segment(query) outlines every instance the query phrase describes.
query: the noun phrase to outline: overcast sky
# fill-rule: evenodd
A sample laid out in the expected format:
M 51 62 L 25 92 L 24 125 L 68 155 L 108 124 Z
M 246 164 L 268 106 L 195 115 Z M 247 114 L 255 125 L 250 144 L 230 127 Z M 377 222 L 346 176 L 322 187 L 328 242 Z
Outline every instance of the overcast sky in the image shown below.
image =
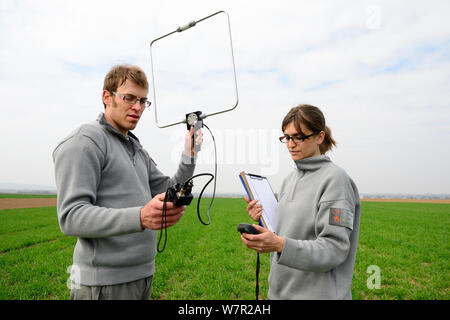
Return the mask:
M 328 154 L 334 162 L 345 169 L 356 183 L 361 193 L 450 193 L 450 18 L 450 1 L 297 1 L 112 1 L 54 0 L 26 1 L 0 0 L 0 103 L 2 124 L 0 182 L 34 184 L 54 186 L 52 152 L 58 142 L 79 125 L 94 120 L 103 109 L 101 94 L 104 76 L 113 65 L 120 63 L 138 64 L 151 79 L 150 41 L 192 20 L 197 20 L 219 10 L 226 10 L 230 17 L 239 99 L 238 107 L 234 111 L 204 119 L 215 135 L 218 149 L 218 192 L 243 192 L 237 175 L 243 170 L 267 175 L 275 191 L 279 190 L 282 180 L 293 170 L 293 163 L 284 146 L 279 143 L 281 121 L 290 108 L 303 102 L 321 107 L 339 147 Z M 143 115 L 135 133 L 163 172 L 171 176 L 176 170 L 182 149 L 183 125 L 160 129 L 155 125 L 154 108 Z M 220 72 L 194 72 L 206 66 L 209 59 L 200 54 L 189 61 L 183 57 L 166 74 L 195 73 L 196 80 L 219 87 L 230 79 L 221 78 Z M 197 172 L 213 172 L 213 146 L 209 135 L 205 130 L 205 142 L 198 160 Z M 177 78 L 167 80 L 174 99 L 193 101 L 199 97 L 197 88 L 178 87 Z M 213 42 L 205 40 L 191 45 L 201 51 Z M 166 105 L 161 105 L 161 111 L 183 119 Z M 223 89 L 223 100 L 231 98 Z M 176 58 L 176 53 L 166 56 Z M 180 44 L 184 35 L 180 33 Z

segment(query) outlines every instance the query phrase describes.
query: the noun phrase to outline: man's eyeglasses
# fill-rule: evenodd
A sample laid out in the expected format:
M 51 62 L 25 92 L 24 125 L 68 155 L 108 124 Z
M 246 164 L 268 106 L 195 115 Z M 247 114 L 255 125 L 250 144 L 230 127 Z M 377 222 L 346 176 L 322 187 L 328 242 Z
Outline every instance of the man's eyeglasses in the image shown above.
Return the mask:
M 145 108 L 150 106 L 151 104 L 151 102 L 146 99 L 148 98 L 140 98 L 140 99 L 133 95 L 129 94 L 123 94 L 115 92 L 110 92 L 113 94 L 118 96 L 125 102 L 134 105 L 138 100 L 140 105 L 140 106 Z
M 316 131 L 309 135 L 303 136 L 299 134 L 293 135 L 294 136 L 285 135 L 279 138 L 280 142 L 284 143 L 288 143 L 291 139 L 295 144 L 297 144 L 309 138 L 320 132 L 321 131 Z

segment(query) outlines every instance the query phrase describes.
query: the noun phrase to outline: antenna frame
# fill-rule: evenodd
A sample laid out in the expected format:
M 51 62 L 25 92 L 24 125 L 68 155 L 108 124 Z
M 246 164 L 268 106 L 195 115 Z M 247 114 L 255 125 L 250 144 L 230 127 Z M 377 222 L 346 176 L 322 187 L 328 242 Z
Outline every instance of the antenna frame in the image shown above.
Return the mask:
M 237 106 L 239 102 L 235 66 L 233 49 L 231 33 L 231 27 L 228 12 L 221 10 L 203 18 L 197 21 L 192 21 L 185 25 L 177 28 L 175 30 L 157 38 L 151 41 L 150 46 L 151 70 L 152 84 L 153 94 L 153 98 L 155 121 L 156 125 L 160 128 L 165 128 L 179 124 L 187 123 L 185 117 L 181 121 L 168 124 L 164 125 L 159 124 L 158 120 L 157 109 L 157 104 L 155 84 L 154 76 L 152 48 L 154 43 L 173 34 L 178 32 L 182 32 L 195 26 L 199 23 L 207 19 L 222 13 L 226 15 L 227 19 L 230 44 L 231 59 L 232 65 L 232 72 L 234 80 L 235 98 L 235 104 L 231 108 L 209 114 L 202 114 L 201 119 L 215 115 L 216 115 L 234 110 Z

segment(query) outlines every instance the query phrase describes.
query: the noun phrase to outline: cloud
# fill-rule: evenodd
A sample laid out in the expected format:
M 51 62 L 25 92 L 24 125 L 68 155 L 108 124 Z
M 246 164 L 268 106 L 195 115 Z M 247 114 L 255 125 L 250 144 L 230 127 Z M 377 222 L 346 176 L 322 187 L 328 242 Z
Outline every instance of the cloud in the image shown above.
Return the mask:
M 8 156 L 1 159 L 0 175 L 3 181 L 49 185 L 54 184 L 51 151 L 63 137 L 80 124 L 94 120 L 103 109 L 100 96 L 104 74 L 116 63 L 132 63 L 141 65 L 150 77 L 150 41 L 190 21 L 224 8 L 230 15 L 238 83 L 239 105 L 234 112 L 207 119 L 208 125 L 217 132 L 223 159 L 238 152 L 228 140 L 226 132 L 255 132 L 258 144 L 266 137 L 268 150 L 276 150 L 278 171 L 269 176 L 275 189 L 279 187 L 283 178 L 290 172 L 292 163 L 282 146 L 269 133 L 279 131 L 281 120 L 290 107 L 300 103 L 309 103 L 321 107 L 338 142 L 338 148 L 331 153 L 333 160 L 346 169 L 357 182 L 361 192 L 446 192 L 450 190 L 448 165 L 450 153 L 444 146 L 450 143 L 449 122 L 450 23 L 446 16 L 450 8 L 449 1 L 436 1 L 432 4 L 420 1 L 319 1 L 311 2 L 289 1 L 226 1 L 126 1 L 16 1 L 2 0 L 0 6 L 0 89 L 3 130 L 9 137 L 1 139 L 0 147 Z M 177 62 L 167 68 L 167 89 L 173 101 L 198 100 L 205 97 L 201 90 L 187 90 L 185 84 L 177 88 L 176 74 L 191 73 L 192 88 L 200 88 L 206 77 L 216 100 L 229 102 L 226 90 L 221 91 L 220 67 L 209 73 L 205 62 L 211 61 L 204 43 L 199 43 L 197 53 L 198 61 L 187 64 L 182 62 L 187 55 L 166 51 L 167 57 Z M 135 133 L 166 174 L 174 172 L 177 164 L 169 159 L 174 150 L 167 151 L 167 143 L 179 128 L 159 129 L 155 126 L 153 110 L 145 113 Z M 249 155 L 244 154 L 249 163 L 232 164 L 225 161 L 219 169 L 219 191 L 230 192 L 241 186 L 231 178 L 240 170 L 259 170 L 270 165 L 265 158 L 251 162 Z M 205 163 L 199 170 L 211 170 L 211 163 Z

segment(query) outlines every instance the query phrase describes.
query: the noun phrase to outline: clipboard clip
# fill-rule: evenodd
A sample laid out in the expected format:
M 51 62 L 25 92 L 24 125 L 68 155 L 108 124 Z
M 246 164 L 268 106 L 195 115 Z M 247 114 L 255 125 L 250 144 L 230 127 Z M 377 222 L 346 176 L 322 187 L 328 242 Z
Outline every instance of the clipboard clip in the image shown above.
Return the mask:
M 263 180 L 263 177 L 259 175 L 252 174 L 248 174 L 252 179 Z

